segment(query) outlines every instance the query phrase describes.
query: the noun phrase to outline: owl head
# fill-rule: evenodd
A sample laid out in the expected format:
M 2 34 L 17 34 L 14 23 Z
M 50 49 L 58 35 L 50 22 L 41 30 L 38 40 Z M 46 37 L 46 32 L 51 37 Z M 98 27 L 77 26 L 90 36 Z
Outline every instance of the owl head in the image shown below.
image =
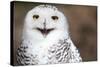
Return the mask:
M 25 29 L 34 33 L 34 32 L 43 36 L 44 37 L 49 36 L 47 35 L 55 31 L 67 31 L 68 33 L 68 24 L 67 19 L 62 12 L 59 11 L 56 7 L 49 5 L 40 5 L 30 10 L 27 14 L 25 18 L 25 26 L 24 24 Z

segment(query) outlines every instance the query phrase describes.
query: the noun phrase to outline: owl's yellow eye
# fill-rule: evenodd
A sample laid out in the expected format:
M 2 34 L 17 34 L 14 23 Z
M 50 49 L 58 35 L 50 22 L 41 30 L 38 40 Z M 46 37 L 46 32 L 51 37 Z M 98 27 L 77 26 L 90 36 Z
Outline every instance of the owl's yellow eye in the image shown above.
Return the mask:
M 54 20 L 58 20 L 58 16 L 52 16 L 51 18 Z
M 38 19 L 39 17 L 39 15 L 33 15 L 33 19 Z

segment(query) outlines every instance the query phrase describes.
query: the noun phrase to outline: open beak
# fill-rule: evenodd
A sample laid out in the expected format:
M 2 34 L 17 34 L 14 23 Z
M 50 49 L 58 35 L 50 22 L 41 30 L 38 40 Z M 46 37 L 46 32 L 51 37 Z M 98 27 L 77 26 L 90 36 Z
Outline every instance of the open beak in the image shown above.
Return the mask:
M 47 29 L 44 27 L 43 29 L 39 28 L 35 28 L 42 33 L 44 37 L 46 37 L 50 31 L 51 33 L 51 31 L 55 29 L 53 28 Z

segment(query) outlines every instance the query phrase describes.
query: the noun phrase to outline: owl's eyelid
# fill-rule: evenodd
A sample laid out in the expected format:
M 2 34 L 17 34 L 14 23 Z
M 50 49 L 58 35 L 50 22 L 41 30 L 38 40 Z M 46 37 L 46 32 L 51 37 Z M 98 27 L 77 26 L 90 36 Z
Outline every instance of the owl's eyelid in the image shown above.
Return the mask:
M 50 17 L 54 20 L 58 20 L 59 18 L 59 17 L 55 15 Z
M 37 15 L 36 13 L 34 16 L 33 14 L 33 19 L 38 19 L 39 17 L 38 13 Z

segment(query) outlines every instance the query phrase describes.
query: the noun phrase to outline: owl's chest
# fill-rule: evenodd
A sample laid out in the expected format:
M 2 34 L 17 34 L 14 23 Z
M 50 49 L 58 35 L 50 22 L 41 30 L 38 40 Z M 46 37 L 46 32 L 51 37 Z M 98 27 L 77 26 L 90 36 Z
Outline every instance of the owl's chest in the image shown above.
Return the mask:
M 61 43 L 57 43 L 53 44 L 52 42 L 52 44 L 47 42 L 40 42 L 38 43 L 34 43 L 34 45 L 30 46 L 30 47 L 28 51 L 30 53 L 34 56 L 36 56 L 36 61 L 38 61 L 38 64 L 49 64 L 61 62 L 61 63 L 66 60 L 63 58 L 66 56 L 64 55 L 68 52 L 64 51 L 68 49 L 66 44 L 64 45 L 65 44 L 62 45 Z
M 49 61 L 48 57 L 49 59 L 49 54 L 50 46 L 54 45 L 52 44 L 47 41 L 34 41 L 36 42 L 31 41 L 30 40 L 31 44 L 28 49 L 28 53 L 33 54 L 31 55 L 36 56 L 35 60 L 36 59 L 37 62 L 38 60 L 38 64 L 47 64 Z
M 45 46 L 47 47 L 39 46 L 37 47 L 38 46 L 33 47 L 33 49 L 31 49 L 31 54 L 34 56 L 36 56 L 35 60 L 36 59 L 35 61 L 38 61 L 38 64 L 50 64 L 51 62 L 55 63 L 56 62 L 55 57 L 55 53 L 52 53 L 50 49 L 50 47 Z M 55 48 L 55 50 L 56 50 L 56 49 Z

